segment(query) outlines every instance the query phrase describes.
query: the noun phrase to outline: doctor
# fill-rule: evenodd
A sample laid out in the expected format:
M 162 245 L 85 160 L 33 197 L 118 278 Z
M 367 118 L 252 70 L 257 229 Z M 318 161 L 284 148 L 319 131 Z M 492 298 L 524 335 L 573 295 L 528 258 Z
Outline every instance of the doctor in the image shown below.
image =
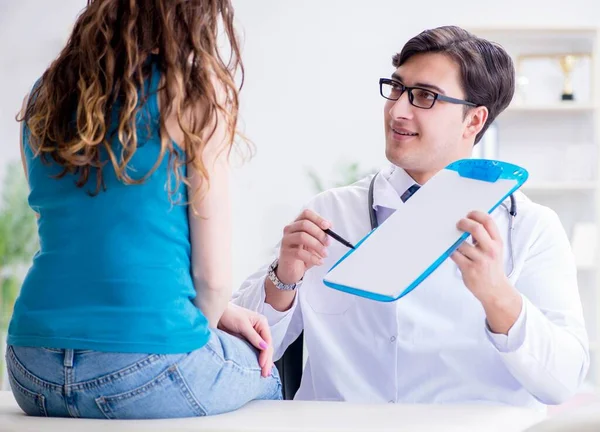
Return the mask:
M 475 243 L 466 242 L 416 289 L 397 302 L 385 303 L 373 301 L 328 288 L 321 282 L 325 274 L 348 249 L 325 235 L 321 229 L 330 227 L 351 242 L 357 242 L 371 230 L 370 213 L 375 213 L 375 224 L 383 222 L 438 171 L 457 159 L 468 158 L 488 126 L 510 103 L 514 90 L 514 66 L 504 49 L 454 26 L 425 31 L 410 40 L 393 59 L 393 75 L 380 81 L 380 93 L 386 99 L 383 112 L 386 141 L 386 155 L 392 165 L 375 176 L 372 187 L 372 205 L 368 197 L 372 176 L 347 187 L 327 191 L 314 198 L 294 221 L 287 226 L 274 259 L 250 277 L 236 294 L 233 302 L 265 314 L 271 326 L 276 359 L 303 330 L 308 357 L 297 399 L 413 403 L 491 403 L 545 409 L 545 404 L 559 404 L 573 395 L 585 378 L 589 364 L 588 342 L 578 291 L 576 269 L 567 237 L 555 212 L 535 203 L 519 192 L 514 195 L 517 213 L 511 230 L 510 202 L 490 214 L 472 212 L 457 222 L 458 229 L 470 233 Z

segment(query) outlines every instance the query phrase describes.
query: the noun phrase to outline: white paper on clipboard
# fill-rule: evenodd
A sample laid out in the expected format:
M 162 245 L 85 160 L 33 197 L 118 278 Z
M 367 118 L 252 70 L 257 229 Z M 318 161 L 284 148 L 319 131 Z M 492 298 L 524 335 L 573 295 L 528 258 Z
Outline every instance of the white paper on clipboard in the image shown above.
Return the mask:
M 324 284 L 331 288 L 380 301 L 391 301 L 399 299 L 414 289 L 446 259 L 469 236 L 456 228 L 457 222 L 471 211 L 478 210 L 490 213 L 514 192 L 521 187 L 528 177 L 527 171 L 519 166 L 499 161 L 480 159 L 464 159 L 455 162 L 439 172 L 425 184 L 398 210 L 381 225 L 366 236 L 349 252 L 336 263 L 324 278 Z

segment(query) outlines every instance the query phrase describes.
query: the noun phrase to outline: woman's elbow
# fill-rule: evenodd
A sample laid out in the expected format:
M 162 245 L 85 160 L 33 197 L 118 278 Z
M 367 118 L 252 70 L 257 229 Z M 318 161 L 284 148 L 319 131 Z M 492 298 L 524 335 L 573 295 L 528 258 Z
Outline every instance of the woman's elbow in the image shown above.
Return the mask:
M 232 283 L 226 278 L 216 276 L 209 276 L 205 274 L 192 274 L 194 286 L 197 292 L 201 292 L 201 291 L 214 293 L 215 294 L 220 293 L 227 294 L 231 295 L 232 291 Z

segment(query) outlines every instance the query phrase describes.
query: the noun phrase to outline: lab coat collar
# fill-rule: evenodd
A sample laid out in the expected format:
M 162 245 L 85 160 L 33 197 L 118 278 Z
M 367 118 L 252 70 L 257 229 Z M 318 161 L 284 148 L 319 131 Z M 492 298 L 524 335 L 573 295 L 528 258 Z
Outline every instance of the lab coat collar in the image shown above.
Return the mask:
M 403 169 L 394 165 L 390 165 L 379 172 L 375 180 L 373 192 L 373 207 L 376 211 L 381 207 L 396 210 L 404 204 L 400 197 L 410 186 L 417 184 L 407 172 Z

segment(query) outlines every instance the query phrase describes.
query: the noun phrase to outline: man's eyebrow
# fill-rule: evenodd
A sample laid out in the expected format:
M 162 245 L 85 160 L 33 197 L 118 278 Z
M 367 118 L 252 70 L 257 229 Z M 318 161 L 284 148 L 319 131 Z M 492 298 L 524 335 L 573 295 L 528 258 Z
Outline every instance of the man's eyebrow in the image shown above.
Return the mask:
M 418 82 L 414 84 L 417 87 L 423 87 L 432 89 L 441 94 L 445 94 L 445 91 L 439 87 L 432 84 Z
M 414 84 L 414 86 L 419 87 L 428 88 L 433 90 L 441 94 L 445 94 L 445 91 L 441 88 L 432 84 L 422 82 L 418 82 Z M 399 81 L 403 83 L 401 76 L 396 73 L 395 73 L 390 77 L 393 79 Z

